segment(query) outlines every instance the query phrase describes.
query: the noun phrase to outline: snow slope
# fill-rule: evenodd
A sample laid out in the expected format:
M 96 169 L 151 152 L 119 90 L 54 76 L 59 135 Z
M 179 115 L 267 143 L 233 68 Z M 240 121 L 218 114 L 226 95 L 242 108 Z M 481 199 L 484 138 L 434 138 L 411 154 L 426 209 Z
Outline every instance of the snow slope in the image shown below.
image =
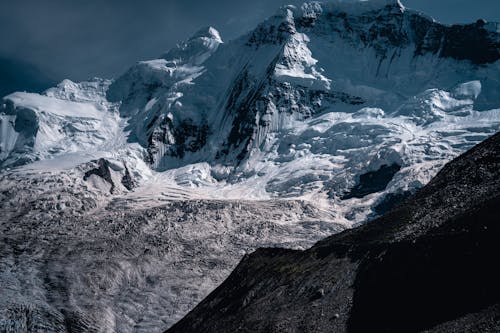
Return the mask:
M 32 93 L 18 92 L 5 97 L 0 120 L 1 127 L 0 138 L 0 162 L 3 167 L 10 167 L 27 163 L 32 161 L 48 159 L 65 153 L 88 152 L 95 153 L 100 150 L 106 151 L 119 149 L 122 142 L 126 141 L 123 131 L 122 122 L 114 105 L 106 101 L 105 92 L 111 82 L 97 79 L 91 82 L 75 83 L 68 80 L 63 81 L 55 88 L 49 89 L 42 95 Z
M 392 0 L 380 0 L 363 2 L 335 1 L 284 7 L 244 36 L 224 43 L 215 28 L 205 28 L 158 59 L 139 62 L 114 81 L 96 79 L 78 84 L 67 80 L 41 94 L 15 93 L 3 98 L 0 107 L 0 227 L 7 240 L 3 244 L 1 279 L 13 287 L 0 293 L 14 302 L 4 303 L 0 318 L 15 317 L 18 325 L 30 306 L 29 298 L 37 299 L 33 308 L 44 313 L 39 322 L 65 329 L 57 323 L 71 318 L 80 324 L 94 321 L 101 332 L 147 332 L 163 330 L 188 311 L 227 275 L 245 249 L 278 244 L 289 247 L 305 247 L 327 234 L 368 221 L 428 182 L 448 161 L 500 129 L 500 65 L 498 24 L 481 21 L 467 25 L 445 26 Z M 154 251 L 149 265 L 141 266 L 142 251 Z M 100 292 L 92 275 L 111 285 Z M 175 206 L 175 214 L 165 213 L 165 206 Z M 88 248 L 88 258 L 74 249 Z M 24 269 L 15 271 L 21 255 Z M 99 262 L 104 249 L 110 258 Z M 91 241 L 102 229 L 102 240 Z M 41 252 L 36 260 L 30 249 Z M 24 289 L 25 276 L 32 280 Z M 123 296 L 119 288 L 129 288 Z M 93 307 L 96 298 L 103 300 Z

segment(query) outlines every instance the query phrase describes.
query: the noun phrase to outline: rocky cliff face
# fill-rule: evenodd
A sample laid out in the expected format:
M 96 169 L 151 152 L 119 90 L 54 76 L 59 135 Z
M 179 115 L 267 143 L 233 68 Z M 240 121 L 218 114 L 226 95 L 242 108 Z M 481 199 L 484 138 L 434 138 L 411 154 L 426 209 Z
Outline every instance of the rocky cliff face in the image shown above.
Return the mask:
M 487 140 L 445 166 L 431 182 L 406 202 L 384 216 L 361 227 L 344 232 L 321 241 L 307 251 L 293 251 L 281 249 L 260 249 L 244 258 L 229 278 L 183 319 L 166 332 L 364 332 L 368 331 L 387 332 L 466 332 L 495 331 L 499 329 L 498 307 L 500 303 L 499 273 L 495 266 L 496 255 L 500 249 L 497 241 L 500 231 L 497 219 L 497 207 L 500 202 L 500 133 Z

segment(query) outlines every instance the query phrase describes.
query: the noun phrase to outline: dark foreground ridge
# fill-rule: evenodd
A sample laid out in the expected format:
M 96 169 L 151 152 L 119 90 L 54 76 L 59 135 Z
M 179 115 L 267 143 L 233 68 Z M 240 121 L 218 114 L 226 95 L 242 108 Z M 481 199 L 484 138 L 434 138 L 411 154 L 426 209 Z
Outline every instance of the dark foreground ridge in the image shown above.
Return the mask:
M 500 252 L 500 225 L 498 215 L 500 204 L 500 132 L 451 162 L 426 186 L 402 205 L 369 224 L 327 238 L 306 251 L 298 251 L 279 249 L 260 249 L 245 257 L 226 281 L 213 292 L 183 319 L 166 332 L 451 332 L 500 332 L 500 271 L 498 267 L 498 256 Z

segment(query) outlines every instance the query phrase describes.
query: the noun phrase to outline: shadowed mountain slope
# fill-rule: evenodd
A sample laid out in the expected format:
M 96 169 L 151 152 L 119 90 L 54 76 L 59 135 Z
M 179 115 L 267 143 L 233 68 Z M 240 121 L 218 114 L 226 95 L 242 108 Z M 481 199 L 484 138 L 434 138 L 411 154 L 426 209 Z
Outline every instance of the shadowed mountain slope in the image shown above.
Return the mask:
M 500 252 L 498 213 L 500 202 L 500 134 L 496 134 L 446 165 L 432 181 L 403 204 L 382 217 L 361 227 L 338 234 L 321 241 L 307 251 L 295 251 L 280 249 L 260 249 L 244 258 L 228 279 L 184 318 L 166 332 L 422 332 L 497 332 L 500 328 L 500 273 L 495 266 Z

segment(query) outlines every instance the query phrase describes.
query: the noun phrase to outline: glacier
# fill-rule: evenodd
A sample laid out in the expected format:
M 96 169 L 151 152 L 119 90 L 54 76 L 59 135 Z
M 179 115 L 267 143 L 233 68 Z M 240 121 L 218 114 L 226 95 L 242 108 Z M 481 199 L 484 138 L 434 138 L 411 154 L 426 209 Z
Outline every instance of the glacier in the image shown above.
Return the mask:
M 0 226 L 3 237 L 0 282 L 9 287 L 0 292 L 0 317 L 15 325 L 48 325 L 52 331 L 93 330 L 100 332 L 147 332 L 164 330 L 178 320 L 227 276 L 245 252 L 261 246 L 307 247 L 323 237 L 370 220 L 427 183 L 445 163 L 500 129 L 500 35 L 497 23 L 481 21 L 465 25 L 446 26 L 394 0 L 307 2 L 300 7 L 285 6 L 244 36 L 225 42 L 214 27 L 204 28 L 157 59 L 138 62 L 116 80 L 95 79 L 78 83 L 67 80 L 41 94 L 18 92 L 4 97 L 0 104 Z

